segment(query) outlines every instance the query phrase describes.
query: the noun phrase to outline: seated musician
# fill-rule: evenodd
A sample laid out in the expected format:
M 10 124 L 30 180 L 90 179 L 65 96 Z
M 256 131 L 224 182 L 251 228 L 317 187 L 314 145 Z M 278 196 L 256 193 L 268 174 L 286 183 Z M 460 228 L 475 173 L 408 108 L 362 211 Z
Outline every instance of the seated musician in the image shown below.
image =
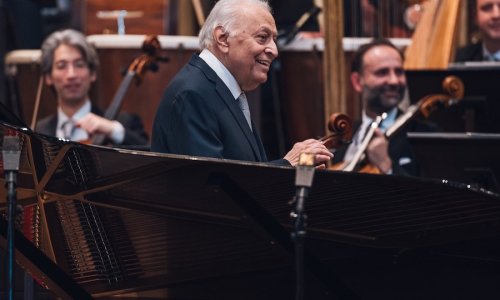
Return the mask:
M 46 84 L 52 87 L 56 94 L 58 105 L 56 113 L 41 120 L 37 123 L 35 131 L 41 133 L 71 140 L 80 141 L 89 139 L 94 134 L 103 134 L 106 138 L 106 144 L 119 145 L 147 145 L 148 137 L 143 127 L 141 119 L 136 115 L 120 113 L 117 120 L 109 120 L 103 117 L 103 112 L 90 101 L 88 93 L 92 83 L 96 80 L 98 59 L 95 49 L 87 41 L 83 34 L 74 30 L 68 29 L 55 32 L 46 38 L 42 45 L 41 68 Z
M 417 175 L 418 169 L 409 144 L 406 139 L 406 131 L 429 131 L 434 130 L 431 126 L 413 119 L 388 141 L 383 132 L 391 126 L 402 112 L 398 107 L 404 96 L 406 88 L 406 79 L 403 67 L 403 54 L 388 40 L 382 39 L 373 41 L 360 47 L 354 56 L 351 68 L 351 82 L 356 92 L 360 93 L 362 104 L 362 113 L 361 122 L 354 127 L 355 132 L 352 139 L 352 143 L 347 146 L 339 148 L 335 153 L 333 163 L 348 162 L 352 159 L 362 141 L 370 125 L 377 116 L 387 112 L 387 116 L 376 130 L 366 150 L 366 155 L 369 163 L 376 167 L 382 174 Z
M 249 161 L 266 162 L 267 160 L 258 132 L 251 120 L 245 93 L 254 89 L 267 80 L 267 74 L 271 64 L 278 54 L 275 41 L 277 33 L 275 22 L 271 14 L 268 2 L 263 0 L 220 0 L 213 8 L 200 32 L 201 53 L 194 55 L 169 84 L 160 103 L 153 125 L 152 150 L 160 152 Z M 273 163 L 287 165 L 296 165 L 301 152 L 315 153 L 315 163 L 320 165 L 330 160 L 333 155 L 320 141 L 310 139 L 295 144 L 292 149 L 284 158 Z
M 500 0 L 472 0 L 471 6 L 472 4 L 475 23 L 479 30 L 481 37 L 481 41 L 477 43 L 471 44 L 457 50 L 455 57 L 455 62 L 478 61 L 500 61 Z

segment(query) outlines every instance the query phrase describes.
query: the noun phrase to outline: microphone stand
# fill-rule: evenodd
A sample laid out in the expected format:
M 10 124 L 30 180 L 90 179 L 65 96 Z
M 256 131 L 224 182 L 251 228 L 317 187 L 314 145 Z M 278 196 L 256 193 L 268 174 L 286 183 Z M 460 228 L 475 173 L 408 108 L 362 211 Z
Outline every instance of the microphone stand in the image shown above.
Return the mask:
M 314 154 L 302 153 L 299 159 L 299 163 L 297 167 L 295 182 L 296 190 L 296 195 L 292 202 L 295 206 L 295 210 L 291 212 L 291 217 L 295 219 L 294 226 L 294 230 L 291 235 L 292 239 L 294 240 L 295 250 L 296 291 L 296 300 L 300 300 L 304 299 L 304 289 L 305 285 L 304 280 L 304 240 L 306 232 L 306 222 L 307 216 L 304 212 L 304 205 L 309 193 L 313 181 L 315 168 L 314 165 Z
M 7 258 L 8 286 L 8 295 L 7 299 L 14 300 L 14 274 L 15 250 L 14 243 L 16 199 L 17 173 L 19 169 L 20 152 L 20 144 L 19 137 L 17 136 L 4 135 L 2 153 L 5 181 L 5 185 L 7 192 L 8 216 L 7 241 L 7 252 L 8 260 Z

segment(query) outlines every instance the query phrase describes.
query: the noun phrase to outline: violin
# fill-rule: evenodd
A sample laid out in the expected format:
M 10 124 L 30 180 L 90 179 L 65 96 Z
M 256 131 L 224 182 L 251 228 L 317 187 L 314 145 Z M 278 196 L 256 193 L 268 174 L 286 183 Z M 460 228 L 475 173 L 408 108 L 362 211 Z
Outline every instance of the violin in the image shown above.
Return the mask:
M 157 35 L 151 35 L 146 37 L 143 43 L 142 48 L 143 53 L 132 62 L 129 67 L 126 74 L 113 98 L 111 103 L 105 112 L 104 117 L 109 120 L 115 120 L 119 113 L 125 95 L 133 79 L 135 79 L 138 86 L 141 83 L 142 77 L 147 70 L 156 71 L 158 70 L 157 61 L 166 62 L 168 58 L 158 55 L 157 53 L 161 48 Z M 96 145 L 103 145 L 106 138 L 105 134 L 95 134 L 90 141 L 86 142 Z
M 388 140 L 396 134 L 406 124 L 419 113 L 426 118 L 435 110 L 440 107 L 447 108 L 459 102 L 464 97 L 464 85 L 460 78 L 453 76 L 447 76 L 442 83 L 442 89 L 443 93 L 437 94 L 432 94 L 424 97 L 416 103 L 412 105 L 396 120 L 392 126 L 387 129 L 384 135 Z M 351 171 L 356 171 L 362 173 L 380 174 L 381 172 L 377 167 L 370 163 L 366 163 L 366 157 L 365 152 L 373 136 L 376 129 L 386 117 L 385 112 L 374 120 L 351 161 L 337 164 L 330 168 L 334 170 Z
M 350 117 L 344 114 L 339 113 L 335 113 L 330 116 L 327 127 L 331 134 L 325 136 L 319 139 L 328 149 L 334 149 L 339 147 L 344 144 L 350 144 L 352 137 L 352 121 Z

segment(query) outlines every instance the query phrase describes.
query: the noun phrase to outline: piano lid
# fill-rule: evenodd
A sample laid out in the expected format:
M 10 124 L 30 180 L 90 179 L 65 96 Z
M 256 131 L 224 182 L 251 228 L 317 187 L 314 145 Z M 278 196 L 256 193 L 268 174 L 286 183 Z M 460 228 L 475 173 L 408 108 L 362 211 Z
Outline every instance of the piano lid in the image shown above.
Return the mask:
M 235 185 L 286 227 L 290 223 L 288 217 L 291 207 L 288 203 L 294 194 L 294 168 L 266 164 L 116 149 L 75 143 L 17 129 L 24 141 L 22 162 L 29 162 L 21 172 L 24 177 L 33 176 L 32 182 L 22 181 L 19 188 L 32 189 L 44 195 L 44 202 L 78 199 L 99 205 L 124 209 L 135 209 L 151 214 L 168 217 L 174 215 L 189 217 L 204 216 L 212 220 L 241 222 L 242 214 L 236 199 L 232 199 L 229 193 L 213 182 L 227 181 Z M 410 246 L 415 243 L 434 243 L 435 234 L 445 231 L 454 232 L 462 239 L 473 237 L 461 229 L 466 224 L 487 224 L 500 220 L 500 195 L 486 191 L 475 191 L 460 183 L 409 177 L 387 176 L 318 170 L 307 206 L 309 221 L 308 228 L 312 236 L 376 246 L 397 247 Z M 6 128 L 17 128 L 3 123 L 0 127 L 2 136 Z
M 292 265 L 290 202 L 294 194 L 294 168 L 244 162 L 126 150 L 79 144 L 34 133 L 5 123 L 0 123 L 0 136 L 4 136 L 6 130 L 15 130 L 23 139 L 19 187 L 36 195 L 36 202 L 50 211 L 67 212 L 47 221 L 49 231 L 55 230 L 52 237 L 53 259 L 92 295 L 110 295 L 122 292 L 171 286 L 176 284 L 286 267 Z M 308 216 L 306 254 L 318 277 L 323 277 L 321 262 L 340 259 L 339 247 L 359 247 L 363 249 L 391 249 L 425 247 L 500 235 L 500 195 L 485 191 L 476 191 L 458 183 L 407 177 L 387 176 L 318 170 L 305 209 Z M 82 214 L 75 208 L 82 203 L 90 203 L 96 206 L 111 247 L 115 249 L 117 268 L 113 268 L 112 278 L 102 270 L 98 261 L 92 261 L 84 273 L 79 264 L 68 260 L 76 258 L 63 217 Z M 91 249 L 95 243 L 85 233 L 81 233 Z M 73 254 L 65 261 L 57 254 L 65 252 Z M 116 238 L 118 231 L 125 232 L 126 238 Z M 58 204 L 74 202 L 76 206 L 64 207 Z M 333 286 L 334 279 L 328 278 L 325 285 Z M 127 244 L 126 253 L 120 250 L 123 244 Z M 63 221 L 54 225 L 55 220 Z

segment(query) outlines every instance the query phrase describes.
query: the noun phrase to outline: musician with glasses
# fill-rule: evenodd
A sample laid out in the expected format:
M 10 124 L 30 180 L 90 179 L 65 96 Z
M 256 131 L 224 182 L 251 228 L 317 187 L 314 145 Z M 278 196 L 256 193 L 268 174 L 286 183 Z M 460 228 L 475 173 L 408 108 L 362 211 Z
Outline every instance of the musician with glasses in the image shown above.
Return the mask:
M 478 61 L 500 61 L 500 0 L 471 0 L 470 4 L 472 9 L 475 24 L 479 30 L 481 40 L 479 42 L 468 45 L 457 50 L 455 57 L 455 62 Z
M 362 111 L 361 122 L 356 125 L 351 144 L 340 148 L 335 152 L 333 163 L 350 162 L 356 155 L 364 140 L 371 125 L 379 116 L 387 115 L 378 126 L 369 142 L 365 152 L 367 161 L 375 167 L 378 172 L 383 174 L 410 175 L 418 175 L 418 167 L 406 136 L 407 131 L 431 131 L 436 130 L 432 126 L 414 119 L 404 126 L 389 141 L 383 133 L 394 124 L 396 120 L 403 112 L 398 107 L 404 97 L 407 86 L 405 72 L 403 68 L 404 57 L 400 50 L 393 45 L 389 40 L 380 39 L 361 46 L 355 53 L 351 68 L 351 82 L 355 91 L 360 94 L 362 105 Z
M 97 77 L 98 59 L 95 49 L 87 41 L 83 33 L 70 29 L 55 32 L 45 39 L 42 45 L 41 68 L 46 84 L 51 86 L 57 97 L 57 112 L 39 121 L 36 126 L 35 131 L 40 133 L 77 141 L 87 140 L 96 134 L 103 134 L 106 138 L 106 144 L 119 145 L 147 145 L 148 137 L 143 127 L 141 119 L 136 115 L 124 113 L 120 113 L 117 120 L 109 120 L 103 117 L 103 112 L 96 106 L 92 104 L 89 98 L 89 89 Z
M 267 80 L 267 74 L 272 62 L 278 55 L 276 41 L 277 29 L 267 1 L 261 0 L 220 0 L 213 8 L 200 32 L 200 46 L 202 50 L 200 54 L 195 54 L 170 83 L 163 96 L 154 121 L 152 139 L 152 150 L 159 152 L 259 162 L 267 162 L 267 158 L 259 135 L 256 128 L 252 122 L 245 93 L 254 89 Z M 296 165 L 301 152 L 315 153 L 315 163 L 320 165 L 330 160 L 333 154 L 318 140 L 310 139 L 303 142 L 296 143 L 283 159 L 273 162 L 284 165 Z

